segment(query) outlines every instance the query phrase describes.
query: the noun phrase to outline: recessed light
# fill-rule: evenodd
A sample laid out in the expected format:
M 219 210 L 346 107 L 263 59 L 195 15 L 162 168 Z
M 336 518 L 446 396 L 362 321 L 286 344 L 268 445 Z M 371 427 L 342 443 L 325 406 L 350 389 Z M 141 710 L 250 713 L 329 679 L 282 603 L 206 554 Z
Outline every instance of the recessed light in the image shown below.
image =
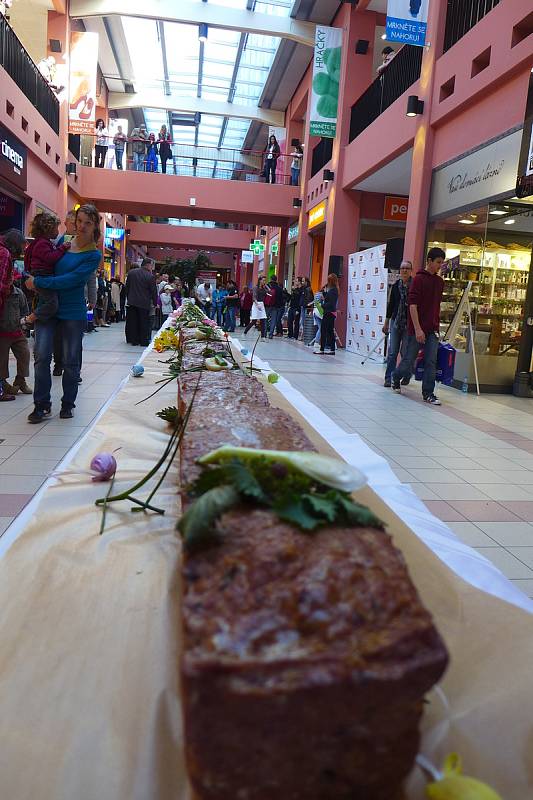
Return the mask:
M 516 220 L 514 219 L 509 219 L 504 222 L 505 225 L 510 225 L 515 224 Z
M 468 218 L 465 217 L 465 218 L 460 219 L 459 222 L 461 224 L 470 225 L 475 223 L 475 220 Z
M 499 209 L 494 209 L 489 212 L 490 215 L 505 215 L 507 212 L 505 210 Z

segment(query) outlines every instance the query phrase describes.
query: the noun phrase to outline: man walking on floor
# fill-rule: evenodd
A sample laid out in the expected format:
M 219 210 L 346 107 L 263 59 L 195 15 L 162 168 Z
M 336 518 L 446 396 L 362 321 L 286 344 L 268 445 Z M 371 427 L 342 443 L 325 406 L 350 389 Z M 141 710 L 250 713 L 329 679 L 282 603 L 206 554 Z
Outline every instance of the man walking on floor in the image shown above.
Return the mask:
M 152 262 L 148 259 L 143 259 L 141 266 L 130 270 L 127 275 L 125 289 L 128 306 L 127 307 L 125 333 L 127 342 L 132 345 L 148 346 L 151 336 L 150 321 L 149 317 L 151 305 L 156 307 L 158 298 L 155 278 L 152 272 Z
M 408 297 L 411 281 L 412 265 L 411 261 L 403 260 L 400 265 L 400 276 L 398 280 L 392 287 L 386 313 L 386 318 L 382 330 L 385 335 L 389 335 L 388 357 L 384 383 L 385 388 L 391 388 L 391 375 L 397 364 L 398 354 L 401 353 L 402 359 L 405 354 L 408 341 Z M 409 384 L 409 378 L 402 381 L 403 385 Z
M 422 393 L 424 401 L 438 407 L 441 403 L 434 393 L 437 359 L 439 342 L 440 308 L 444 284 L 443 280 L 438 274 L 445 259 L 445 253 L 441 248 L 435 247 L 430 249 L 427 255 L 426 267 L 418 272 L 413 280 L 409 291 L 408 338 L 407 348 L 399 366 L 392 372 L 392 388 L 396 393 L 401 393 L 401 381 L 412 374 L 415 361 L 419 348 L 424 350 L 424 372 L 422 384 Z

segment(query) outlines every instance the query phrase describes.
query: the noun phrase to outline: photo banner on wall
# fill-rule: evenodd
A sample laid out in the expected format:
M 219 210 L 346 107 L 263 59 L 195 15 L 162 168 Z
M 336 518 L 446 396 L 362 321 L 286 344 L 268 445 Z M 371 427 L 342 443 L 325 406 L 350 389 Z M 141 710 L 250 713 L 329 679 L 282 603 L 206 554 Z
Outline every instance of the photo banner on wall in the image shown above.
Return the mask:
M 348 261 L 348 288 L 346 350 L 365 357 L 374 351 L 375 360 L 383 360 L 385 351 L 385 341 L 375 348 L 383 337 L 382 329 L 386 314 L 388 282 L 388 272 L 385 266 L 385 244 L 350 255 Z
M 317 25 L 316 29 L 314 49 L 312 91 L 310 117 L 310 135 L 327 138 L 335 138 L 336 134 L 341 62 L 342 38 L 342 29 Z
M 93 134 L 95 127 L 97 66 L 98 52 L 98 33 L 76 31 L 71 33 L 70 48 L 69 116 L 69 134 Z
M 430 0 L 388 0 L 387 7 L 386 30 L 386 41 L 425 47 L 429 4 Z

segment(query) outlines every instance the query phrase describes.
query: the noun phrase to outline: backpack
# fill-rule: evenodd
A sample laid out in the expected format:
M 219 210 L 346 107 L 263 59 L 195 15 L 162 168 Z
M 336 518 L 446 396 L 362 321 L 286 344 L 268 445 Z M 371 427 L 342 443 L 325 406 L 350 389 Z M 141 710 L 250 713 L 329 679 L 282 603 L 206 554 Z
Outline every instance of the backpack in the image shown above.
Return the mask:
M 268 286 L 266 288 L 266 295 L 264 301 L 265 307 L 274 307 L 276 304 L 276 292 L 274 287 Z

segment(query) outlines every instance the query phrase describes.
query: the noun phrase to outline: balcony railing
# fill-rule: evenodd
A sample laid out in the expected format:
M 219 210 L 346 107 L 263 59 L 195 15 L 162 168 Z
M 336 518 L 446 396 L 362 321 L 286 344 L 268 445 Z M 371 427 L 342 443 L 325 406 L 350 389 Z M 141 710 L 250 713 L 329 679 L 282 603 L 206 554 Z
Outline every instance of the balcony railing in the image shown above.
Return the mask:
M 350 143 L 357 137 L 420 78 L 423 48 L 405 45 L 398 52 L 382 73 L 368 88 L 352 107 L 351 111 L 350 134 Z
M 59 133 L 59 102 L 56 96 L 5 18 L 0 14 L 0 64 L 44 119 L 57 134 Z
M 484 17 L 494 8 L 499 4 L 500 0 L 448 0 L 448 4 L 445 33 L 444 52 L 448 50 L 456 43 Z
M 175 142 L 168 142 L 172 154 L 165 160 L 166 174 L 191 177 L 250 182 L 265 182 L 265 154 L 259 151 L 255 151 L 192 145 Z M 146 152 L 142 155 L 142 159 L 135 159 L 132 150 L 133 146 L 141 140 L 129 137 L 122 158 L 122 170 L 163 173 L 163 166 L 159 151 L 159 141 L 155 141 L 158 149 L 155 159 Z M 93 137 L 94 157 L 93 164 L 103 164 L 104 168 L 117 169 L 117 158 L 112 135 L 101 137 L 108 145 L 96 145 L 96 134 L 92 137 L 85 137 L 90 141 Z M 275 184 L 291 185 L 291 171 L 292 155 L 281 153 L 277 160 Z M 90 159 L 91 147 L 85 148 L 86 157 L 82 156 L 82 165 L 91 166 Z
M 318 144 L 314 147 L 312 155 L 311 174 L 312 177 L 318 173 L 332 158 L 333 146 L 333 139 L 329 138 L 322 138 Z

